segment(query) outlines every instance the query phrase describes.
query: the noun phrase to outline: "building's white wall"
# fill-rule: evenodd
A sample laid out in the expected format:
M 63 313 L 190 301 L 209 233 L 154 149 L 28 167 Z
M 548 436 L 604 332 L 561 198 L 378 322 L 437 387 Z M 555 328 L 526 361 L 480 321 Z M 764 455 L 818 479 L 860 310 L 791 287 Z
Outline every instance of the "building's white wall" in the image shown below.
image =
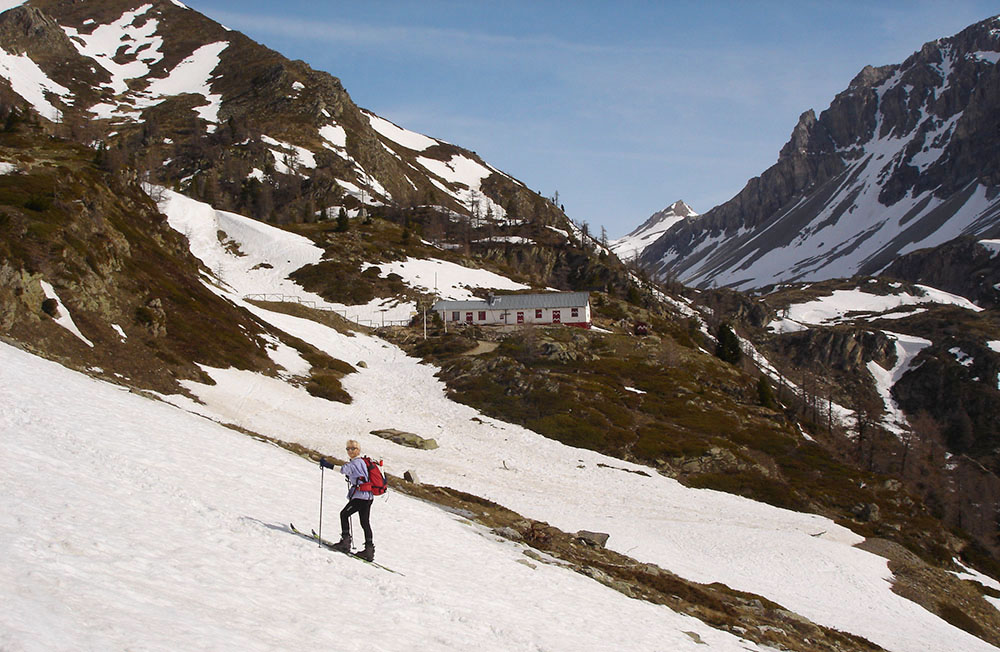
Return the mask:
M 536 309 L 532 308 L 521 310 L 496 310 L 492 309 L 482 310 L 449 310 L 439 311 L 443 320 L 450 324 L 459 323 L 469 323 L 485 325 L 519 324 L 553 324 L 553 312 L 557 309 L 560 313 L 560 323 L 575 324 L 591 322 L 590 306 L 577 307 L 578 315 L 572 316 L 572 308 L 542 308 L 540 317 L 536 316 Z M 522 322 L 518 321 L 517 316 L 520 311 L 524 313 Z M 472 312 L 472 322 L 467 322 L 466 314 Z M 485 312 L 485 319 L 480 319 L 480 313 Z M 453 313 L 458 313 L 458 320 L 454 319 Z

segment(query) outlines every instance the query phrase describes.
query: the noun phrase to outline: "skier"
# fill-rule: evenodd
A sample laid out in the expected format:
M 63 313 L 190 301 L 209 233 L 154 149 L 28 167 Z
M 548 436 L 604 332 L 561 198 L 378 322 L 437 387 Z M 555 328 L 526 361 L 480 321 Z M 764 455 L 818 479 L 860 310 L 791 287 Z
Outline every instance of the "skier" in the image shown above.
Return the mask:
M 361 490 L 358 486 L 369 481 L 369 476 L 366 463 L 360 456 L 361 451 L 359 443 L 355 440 L 347 440 L 346 449 L 350 460 L 340 468 L 340 472 L 346 476 L 349 484 L 347 505 L 340 511 L 341 529 L 341 540 L 332 548 L 349 554 L 351 550 L 350 517 L 357 512 L 365 537 L 365 546 L 358 556 L 371 562 L 374 557 L 374 548 L 372 530 L 370 524 L 370 512 L 374 496 L 370 491 Z M 325 468 L 336 468 L 323 458 L 320 462 Z

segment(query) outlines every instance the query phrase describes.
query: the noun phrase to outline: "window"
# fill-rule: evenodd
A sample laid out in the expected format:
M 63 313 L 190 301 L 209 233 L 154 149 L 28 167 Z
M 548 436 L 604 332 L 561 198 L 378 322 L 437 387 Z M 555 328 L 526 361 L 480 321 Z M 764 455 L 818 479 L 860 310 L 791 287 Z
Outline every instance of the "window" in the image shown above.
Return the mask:
M 552 313 L 552 322 L 555 323 L 561 323 L 561 319 L 560 312 L 559 310 L 553 310 Z
M 575 307 L 571 309 L 571 316 L 575 318 L 579 317 L 579 309 Z
M 460 312 L 458 311 L 453 311 L 452 314 L 452 319 L 450 319 L 454 322 L 456 322 L 460 320 Z
M 518 324 L 520 324 L 524 323 L 524 312 L 522 311 L 518 311 L 517 314 L 517 318 L 516 320 Z
M 471 323 L 473 322 L 473 313 L 471 312 L 466 312 L 465 319 L 466 322 Z
M 535 312 L 535 319 L 542 319 L 542 313 L 543 313 L 542 309 L 536 309 Z
M 485 321 L 486 319 L 486 311 L 479 311 L 478 316 L 478 320 L 481 321 Z

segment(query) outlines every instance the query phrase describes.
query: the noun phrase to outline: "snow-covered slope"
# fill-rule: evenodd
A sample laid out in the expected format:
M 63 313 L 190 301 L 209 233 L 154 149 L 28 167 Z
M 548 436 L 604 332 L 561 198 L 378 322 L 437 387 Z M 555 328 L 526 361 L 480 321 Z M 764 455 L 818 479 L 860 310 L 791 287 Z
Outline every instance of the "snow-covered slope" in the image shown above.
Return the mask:
M 235 213 L 216 210 L 207 204 L 163 188 L 155 188 L 155 194 L 160 198 L 159 207 L 172 227 L 188 239 L 192 252 L 232 296 L 282 301 L 293 300 L 336 312 L 353 321 L 366 325 L 408 321 L 417 311 L 416 303 L 378 297 L 365 305 L 347 305 L 328 302 L 318 295 L 304 290 L 287 278 L 293 271 L 322 260 L 323 251 L 308 239 Z M 451 300 L 468 300 L 474 297 L 471 288 L 485 288 L 507 290 L 526 290 L 527 286 L 485 270 L 468 268 L 442 259 L 409 259 L 379 265 L 381 277 L 397 273 L 407 285 L 425 292 L 436 291 L 441 298 Z M 373 266 L 365 263 L 363 269 Z
M 546 564 L 524 565 L 522 550 L 427 504 L 394 494 L 375 503 L 377 560 L 403 573 L 400 577 L 316 548 L 285 530 L 287 520 L 309 527 L 318 523 L 319 469 L 294 456 L 211 423 L 228 423 L 337 456 L 350 436 L 397 474 L 412 468 L 423 480 L 473 493 L 570 532 L 585 529 L 610 533 L 609 548 L 699 582 L 715 582 L 759 594 L 815 622 L 865 637 L 890 650 L 995 650 L 891 591 L 887 560 L 854 547 L 862 538 L 822 517 L 783 510 L 728 494 L 687 488 L 659 474 L 627 473 L 641 467 L 561 444 L 450 401 L 434 369 L 380 339 L 361 334 L 344 335 L 321 324 L 244 304 L 244 292 L 269 292 L 279 279 L 225 261 L 227 242 L 198 236 L 224 227 L 230 242 L 253 258 L 265 254 L 272 231 L 239 228 L 239 219 L 165 196 L 172 224 L 190 234 L 193 249 L 221 281 L 219 292 L 264 320 L 341 360 L 366 363 L 342 380 L 353 400 L 349 405 L 321 400 L 285 380 L 233 369 L 204 368 L 215 384 L 184 382 L 194 398 L 170 394 L 162 404 L 89 379 L 5 346 L 0 347 L 0 428 L 4 434 L 0 551 L 2 647 L 13 650 L 69 647 L 173 649 L 285 649 L 309 643 L 361 650 L 360 633 L 376 629 L 387 649 L 452 649 L 472 644 L 488 649 L 607 649 L 624 645 L 646 649 L 759 649 L 753 645 L 662 608 L 624 597 L 592 580 Z M 388 426 L 436 438 L 441 448 L 428 452 L 397 446 L 369 433 Z M 294 350 L 275 344 L 271 356 L 291 374 L 308 366 Z M 339 484 L 327 479 L 325 531 L 333 531 Z M 299 245 L 292 239 L 269 245 L 287 259 Z
M 749 182 L 740 194 L 691 223 L 678 224 L 644 252 L 642 263 L 660 273 L 672 272 L 686 282 L 704 287 L 715 284 L 747 289 L 788 281 L 808 281 L 877 273 L 901 254 L 942 244 L 962 235 L 992 237 L 1000 227 L 1000 203 L 996 191 L 1000 176 L 995 115 L 1000 111 L 1000 68 L 1000 18 L 990 18 L 953 37 L 929 43 L 900 65 L 864 69 L 818 118 L 811 110 L 803 114 L 774 166 Z
M 295 456 L 169 406 L 98 382 L 0 343 L 0 430 L 3 434 L 0 521 L 0 648 L 9 652 L 36 650 L 274 650 L 307 649 L 368 650 L 373 643 L 384 650 L 610 650 L 625 641 L 642 649 L 743 651 L 765 649 L 662 607 L 629 598 L 571 570 L 530 561 L 519 546 L 422 501 L 392 494 L 374 505 L 378 560 L 402 574 L 393 574 L 318 547 L 287 530 L 289 520 L 304 528 L 319 525 L 320 468 Z M 324 531 L 333 531 L 343 491 L 339 478 L 326 478 Z M 330 448 L 340 449 L 347 432 L 327 432 Z
M 310 200 L 296 213 L 356 209 L 361 201 L 370 205 L 410 203 L 431 204 L 479 218 L 505 219 L 510 198 L 530 192 L 522 184 L 481 160 L 474 152 L 403 128 L 355 105 L 338 79 L 298 61 L 291 61 L 176 1 L 110 0 L 84 4 L 37 0 L 24 6 L 16 6 L 0 16 L 0 85 L 8 84 L 13 94 L 49 122 L 89 123 L 93 132 L 84 139 L 142 151 L 134 165 L 147 167 L 155 179 L 169 186 L 194 184 L 206 160 L 214 160 L 213 179 L 221 191 L 247 198 L 243 183 L 252 179 L 269 186 L 288 203 L 288 188 L 307 182 Z M 254 217 L 272 219 L 270 202 L 266 199 Z M 484 192 L 484 182 L 493 176 L 490 186 L 494 199 Z M 504 191 L 504 204 L 497 201 L 500 186 Z
M 653 214 L 644 223 L 628 234 L 610 243 L 609 247 L 621 260 L 629 261 L 641 255 L 644 250 L 654 242 L 673 225 L 685 219 L 696 217 L 697 213 L 683 201 L 679 200 L 664 209 Z

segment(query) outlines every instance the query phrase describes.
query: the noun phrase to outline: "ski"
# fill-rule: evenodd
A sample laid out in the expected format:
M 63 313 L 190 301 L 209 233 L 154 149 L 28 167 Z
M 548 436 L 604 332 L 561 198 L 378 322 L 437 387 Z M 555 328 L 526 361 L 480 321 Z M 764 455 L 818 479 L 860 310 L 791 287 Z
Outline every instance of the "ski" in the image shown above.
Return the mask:
M 376 562 L 367 560 L 352 552 L 347 552 L 339 550 L 333 547 L 335 544 L 319 537 L 315 530 L 311 530 L 311 534 L 300 530 L 290 523 L 289 525 L 292 532 L 298 535 L 318 543 L 329 550 L 341 553 L 359 560 L 365 563 L 402 576 L 403 574 Z

